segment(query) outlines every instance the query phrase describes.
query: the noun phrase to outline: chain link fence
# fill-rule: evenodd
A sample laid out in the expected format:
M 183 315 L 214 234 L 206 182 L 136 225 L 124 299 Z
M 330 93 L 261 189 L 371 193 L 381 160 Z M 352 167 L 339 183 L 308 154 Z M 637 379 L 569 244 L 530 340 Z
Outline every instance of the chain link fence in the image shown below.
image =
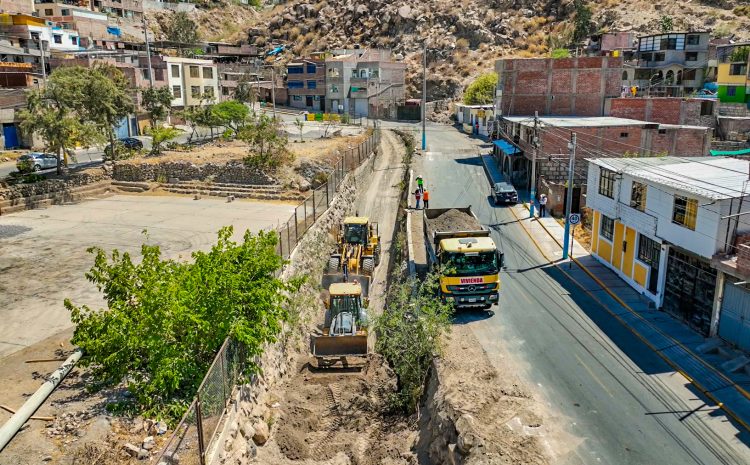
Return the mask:
M 228 337 L 222 345 L 202 382 L 194 399 L 164 447 L 155 463 L 190 465 L 205 465 L 208 460 L 208 454 L 218 436 L 227 407 L 232 397 L 234 389 L 248 366 L 247 354 L 243 345 Z M 284 258 L 288 259 L 292 251 L 304 234 L 329 207 L 338 188 L 341 184 L 346 174 L 362 164 L 374 150 L 379 141 L 376 131 L 358 146 L 348 149 L 334 166 L 325 183 L 312 191 L 312 195 L 296 208 L 294 215 L 277 229 L 280 239 L 277 252 Z M 249 379 L 242 381 L 253 386 L 257 383 L 257 377 L 253 374 Z

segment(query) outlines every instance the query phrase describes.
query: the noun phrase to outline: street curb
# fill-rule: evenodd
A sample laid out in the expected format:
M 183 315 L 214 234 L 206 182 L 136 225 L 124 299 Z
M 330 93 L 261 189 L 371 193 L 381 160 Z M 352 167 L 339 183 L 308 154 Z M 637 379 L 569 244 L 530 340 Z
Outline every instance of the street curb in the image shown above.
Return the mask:
M 549 263 L 556 267 L 580 288 L 602 306 L 604 310 L 617 320 L 634 335 L 691 384 L 712 401 L 736 422 L 746 430 L 750 432 L 750 425 L 722 403 L 697 381 L 687 374 L 668 357 L 661 353 L 655 346 L 609 308 L 568 273 L 557 263 L 553 262 L 546 254 L 528 229 L 512 208 L 511 213 L 521 225 L 536 247 Z M 746 398 L 750 400 L 750 394 L 725 375 L 707 363 L 682 344 L 652 325 L 615 294 L 587 268 L 576 259 L 570 258 L 608 294 L 618 302 L 621 306 L 640 319 L 658 333 L 666 338 L 692 355 L 705 366 L 724 380 Z M 540 221 L 540 225 L 557 244 L 561 246 L 558 241 Z

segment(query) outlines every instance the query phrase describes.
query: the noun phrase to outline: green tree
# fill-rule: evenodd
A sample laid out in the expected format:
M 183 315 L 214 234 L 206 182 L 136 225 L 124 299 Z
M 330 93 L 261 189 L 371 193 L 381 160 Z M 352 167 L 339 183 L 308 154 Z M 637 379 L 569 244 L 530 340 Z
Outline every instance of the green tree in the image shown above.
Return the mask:
M 464 103 L 468 105 L 489 104 L 494 102 L 495 92 L 498 80 L 498 77 L 496 73 L 488 73 L 480 76 L 468 86 L 464 94 Z
M 180 55 L 192 55 L 192 50 L 189 45 L 199 43 L 201 38 L 196 24 L 189 16 L 186 12 L 176 12 L 163 30 L 167 40 L 180 43 Z M 187 48 L 182 48 L 183 45 L 188 46 Z
M 242 102 L 235 100 L 229 100 L 213 105 L 211 110 L 216 119 L 217 125 L 220 125 L 230 129 L 235 134 L 247 123 L 250 111 L 248 107 Z
M 268 116 L 264 113 L 258 115 L 253 113 L 250 123 L 244 126 L 237 134 L 238 139 L 246 142 L 250 148 L 248 156 L 244 157 L 247 165 L 262 169 L 267 168 L 275 168 L 279 166 L 284 162 L 289 160 L 291 156 L 286 147 L 288 142 L 286 134 L 281 128 L 279 120 Z
M 84 96 L 79 113 L 85 115 L 84 117 L 96 125 L 101 133 L 109 139 L 113 158 L 117 159 L 117 144 L 115 144 L 115 127 L 125 118 L 133 112 L 134 106 L 129 90 L 129 82 L 122 72 L 111 64 L 98 64 L 88 69 L 80 68 L 86 77 L 86 85 L 84 91 Z
M 146 134 L 152 136 L 152 144 L 151 155 L 160 155 L 162 151 L 162 145 L 178 136 L 182 131 L 179 129 L 172 127 L 165 127 L 158 125 L 157 126 L 146 128 Z
M 559 48 L 551 51 L 551 57 L 556 59 L 561 58 L 568 58 L 571 56 L 569 50 L 564 48 Z
M 593 14 L 591 9 L 584 0 L 574 0 L 574 7 L 575 11 L 574 24 L 573 39 L 574 43 L 579 43 L 586 39 L 591 34 L 594 29 L 594 25 L 592 19 Z
M 165 415 L 175 420 L 184 412 L 223 341 L 230 335 L 244 345 L 248 360 L 261 353 L 265 345 L 276 340 L 286 316 L 285 304 L 288 296 L 299 288 L 299 282 L 285 283 L 274 276 L 284 262 L 276 253 L 277 237 L 274 232 L 245 233 L 241 242 L 233 242 L 231 226 L 219 230 L 217 243 L 207 252 L 193 252 L 191 262 L 163 259 L 159 246 L 142 245 L 142 259 L 134 262 L 129 253 L 113 250 L 110 255 L 98 248 L 88 249 L 95 257 L 93 267 L 86 275 L 104 294 L 108 309 L 95 310 L 85 306 L 76 306 L 67 298 L 65 302 L 75 328 L 72 342 L 83 350 L 82 366 L 91 368 L 96 388 L 126 383 L 132 396 L 133 407 L 148 415 Z
M 29 92 L 27 99 L 27 108 L 20 112 L 21 129 L 26 133 L 39 135 L 45 142 L 46 150 L 55 154 L 57 159 L 57 173 L 62 175 L 62 162 L 72 153 L 72 149 L 76 144 L 87 145 L 102 141 L 101 124 L 91 120 L 91 115 L 95 113 L 85 106 L 92 103 L 85 94 L 90 85 L 87 69 L 79 67 L 62 67 L 55 70 L 50 76 L 44 89 Z
M 674 28 L 674 22 L 672 17 L 668 15 L 662 15 L 659 20 L 659 26 L 660 32 L 665 33 L 671 32 Z
M 298 118 L 295 118 L 294 124 L 297 128 L 299 130 L 300 138 L 299 143 L 303 142 L 303 130 L 305 123 L 305 121 Z
M 173 94 L 168 86 L 162 87 L 141 89 L 142 107 L 147 111 L 152 127 L 156 127 L 159 121 L 165 121 L 173 99 Z
M 252 83 L 248 77 L 243 74 L 240 78 L 237 86 L 234 91 L 233 95 L 233 99 L 245 103 L 254 103 L 257 99 L 256 90 L 253 88 Z
M 376 350 L 385 357 L 398 377 L 398 390 L 391 399 L 391 407 L 409 414 L 415 412 L 423 391 L 432 359 L 439 354 L 442 348 L 442 338 L 450 331 L 450 320 L 453 310 L 451 305 L 443 303 L 436 296 L 439 289 L 439 281 L 437 273 L 430 273 L 421 285 L 415 280 L 395 283 L 389 290 L 386 308 L 380 316 L 376 318 L 374 327 L 377 335 Z

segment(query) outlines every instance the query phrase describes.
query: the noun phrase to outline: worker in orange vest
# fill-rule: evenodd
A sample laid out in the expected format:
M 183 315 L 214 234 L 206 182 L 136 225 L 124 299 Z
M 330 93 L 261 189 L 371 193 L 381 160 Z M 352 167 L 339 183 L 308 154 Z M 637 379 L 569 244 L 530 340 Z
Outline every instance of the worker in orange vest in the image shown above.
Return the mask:
M 429 192 L 426 190 L 424 190 L 423 193 L 423 199 L 424 209 L 430 208 L 429 207 Z

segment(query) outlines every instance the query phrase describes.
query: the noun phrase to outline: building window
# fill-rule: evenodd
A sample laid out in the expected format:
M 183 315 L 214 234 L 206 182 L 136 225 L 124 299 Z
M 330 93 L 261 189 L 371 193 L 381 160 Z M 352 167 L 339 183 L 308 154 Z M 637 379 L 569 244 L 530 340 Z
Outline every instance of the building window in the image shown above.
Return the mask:
M 78 45 L 78 37 L 74 36 L 71 36 L 71 43 L 74 45 Z
M 653 61 L 657 62 L 661 62 L 665 61 L 665 53 L 661 52 L 659 53 L 654 53 L 654 57 Z
M 600 168 L 599 190 L 599 194 L 606 196 L 606 197 L 613 198 L 614 192 L 614 185 L 616 173 L 614 171 L 603 168 Z
M 697 70 L 695 69 L 687 69 L 689 70 L 684 70 L 683 75 L 683 81 L 692 81 L 696 80 L 696 75 Z
M 317 70 L 317 68 L 316 64 L 312 63 L 308 63 L 306 66 L 306 72 L 309 74 L 315 74 Z
M 658 134 L 663 135 L 667 133 L 666 129 L 658 129 Z
M 629 137 L 629 133 L 627 132 L 621 132 L 620 134 L 620 138 L 625 138 Z
M 58 44 L 62 44 L 62 36 L 54 33 L 53 38 L 54 43 Z
M 208 67 L 204 67 L 202 70 L 204 79 L 213 79 L 213 72 L 212 68 Z
M 200 98 L 201 96 L 201 87 L 199 86 L 191 86 L 191 96 L 194 98 Z
M 699 45 L 700 41 L 700 36 L 696 35 L 687 35 L 686 41 L 687 45 Z
M 227 87 L 222 87 L 222 95 L 224 96 L 228 96 L 229 94 L 229 88 Z
M 610 218 L 605 215 L 601 215 L 601 229 L 600 227 L 601 236 L 610 241 L 614 240 L 613 239 L 614 229 L 614 219 Z
M 304 70 L 302 66 L 289 66 L 287 70 L 288 74 L 303 74 Z
M 330 92 L 333 93 L 338 93 L 339 91 L 338 86 L 336 85 L 331 85 L 330 88 Z
M 181 98 L 182 97 L 181 92 L 181 86 L 177 85 L 173 85 L 175 86 L 172 86 L 172 93 L 174 98 L 177 99 Z
M 736 96 L 736 92 L 737 88 L 736 86 L 728 86 L 726 90 L 726 94 L 728 97 L 732 97 Z
M 52 9 L 45 9 L 44 12 L 45 16 L 53 16 L 54 13 Z
M 190 77 L 193 78 L 199 78 L 200 76 L 200 71 L 199 66 L 191 66 L 189 67 Z
M 290 89 L 300 89 L 304 88 L 304 82 L 302 81 L 288 81 L 287 86 Z
M 658 268 L 659 264 L 660 251 L 660 247 L 659 243 L 642 234 L 639 234 L 638 251 L 638 259 L 642 262 L 653 268 Z
M 294 101 L 298 101 L 302 100 L 302 96 L 298 95 L 293 95 L 292 97 Z
M 307 88 L 310 89 L 316 89 L 316 84 L 317 84 L 315 80 L 308 80 L 307 83 Z
M 746 63 L 733 63 L 735 64 L 730 64 L 730 70 L 729 74 L 735 76 L 744 76 L 747 72 L 747 67 Z
M 176 78 L 180 77 L 180 66 L 178 65 L 173 64 L 172 66 L 171 64 L 171 70 L 172 76 Z
M 693 199 L 678 195 L 674 195 L 673 217 L 672 222 L 694 230 L 696 225 L 696 222 L 698 203 L 697 199 Z
M 647 186 L 642 183 L 634 181 L 632 184 L 630 206 L 640 211 L 645 211 L 647 192 Z
M 208 98 L 210 98 L 214 97 L 214 88 L 210 86 L 204 86 L 204 96 Z
M 697 61 L 698 59 L 698 52 L 686 52 L 686 61 Z
M 66 8 L 62 8 L 61 11 L 61 15 L 64 16 L 70 16 L 70 10 Z

